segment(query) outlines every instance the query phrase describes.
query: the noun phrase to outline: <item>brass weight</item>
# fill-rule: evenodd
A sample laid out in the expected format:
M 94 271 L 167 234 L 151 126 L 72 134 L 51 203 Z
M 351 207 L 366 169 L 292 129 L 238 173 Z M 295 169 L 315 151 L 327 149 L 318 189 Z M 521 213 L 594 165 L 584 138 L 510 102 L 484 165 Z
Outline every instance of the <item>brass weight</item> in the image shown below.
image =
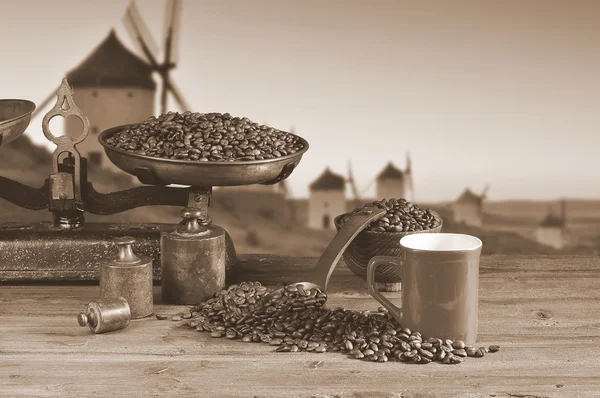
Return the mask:
M 165 304 L 194 305 L 208 299 L 225 287 L 226 267 L 226 231 L 218 226 L 210 225 L 210 221 L 198 222 L 203 213 L 195 208 L 185 208 L 180 212 L 185 224 L 173 232 L 161 234 L 162 294 L 162 299 Z
M 117 238 L 114 241 L 118 248 L 118 257 L 114 260 L 100 265 L 100 297 L 103 299 L 121 297 L 125 298 L 129 304 L 132 319 L 136 319 L 146 317 L 153 314 L 153 290 L 152 259 L 144 256 L 139 257 L 135 255 L 132 249 L 132 245 L 136 240 L 132 237 L 125 236 Z
M 116 298 L 104 299 L 88 303 L 86 310 L 78 315 L 78 322 L 81 327 L 89 326 L 90 330 L 97 334 L 114 331 L 126 328 L 130 324 L 131 315 L 130 308 L 127 301 L 122 297 Z

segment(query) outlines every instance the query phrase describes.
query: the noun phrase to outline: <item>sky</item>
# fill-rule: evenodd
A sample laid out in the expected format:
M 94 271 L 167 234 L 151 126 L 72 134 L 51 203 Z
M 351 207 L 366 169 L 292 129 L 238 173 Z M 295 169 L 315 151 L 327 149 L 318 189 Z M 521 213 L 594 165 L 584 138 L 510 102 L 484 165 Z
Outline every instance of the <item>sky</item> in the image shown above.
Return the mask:
M 453 201 L 467 186 L 478 192 L 490 183 L 489 200 L 523 199 L 600 198 L 600 23 L 600 1 L 508 0 L 502 1 L 300 0 L 183 0 L 178 67 L 172 76 L 195 112 L 226 112 L 288 131 L 292 126 L 311 146 L 288 181 L 294 196 L 306 197 L 309 185 L 326 167 L 345 175 L 350 158 L 358 188 L 363 191 L 390 160 L 402 168 L 410 150 L 417 201 Z M 39 104 L 55 89 L 66 72 L 81 63 L 114 27 L 120 39 L 133 50 L 122 21 L 129 0 L 21 0 L 2 4 L 0 11 L 0 98 L 24 98 Z M 138 0 L 138 7 L 157 41 L 162 35 L 164 0 Z M 28 133 L 36 143 L 44 143 L 40 122 L 44 112 L 32 121 Z M 374 196 L 373 186 L 362 194 Z

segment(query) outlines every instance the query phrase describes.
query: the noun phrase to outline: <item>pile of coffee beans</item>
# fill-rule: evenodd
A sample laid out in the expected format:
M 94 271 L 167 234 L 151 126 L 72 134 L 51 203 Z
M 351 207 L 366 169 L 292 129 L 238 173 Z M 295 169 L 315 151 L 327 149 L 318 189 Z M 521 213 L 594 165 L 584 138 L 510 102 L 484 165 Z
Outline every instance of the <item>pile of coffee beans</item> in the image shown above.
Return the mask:
M 326 294 L 319 289 L 306 289 L 301 285 L 291 284 L 269 298 L 269 302 L 259 304 L 260 300 L 273 290 L 263 286 L 258 282 L 243 282 L 225 289 L 206 302 L 192 308 L 190 312 L 172 317 L 173 321 L 186 320 L 184 324 L 197 331 L 208 332 L 215 338 L 239 339 L 243 342 L 265 343 L 277 347 L 276 352 L 296 352 L 305 351 L 319 353 L 330 352 L 341 352 L 351 358 L 377 362 L 398 361 L 417 364 L 436 362 L 447 364 L 459 364 L 467 357 L 483 357 L 487 352 L 498 352 L 499 346 L 481 347 L 477 348 L 460 341 L 443 340 L 436 338 L 424 338 L 420 333 L 400 326 L 383 307 L 375 311 L 356 311 L 340 308 L 325 308 Z M 158 320 L 165 316 L 157 315 Z
M 387 210 L 387 214 L 378 220 L 368 225 L 365 229 L 369 231 L 378 232 L 410 232 L 427 230 L 436 228 L 442 225 L 442 221 L 431 209 L 422 209 L 417 205 L 402 199 L 385 199 L 366 204 L 361 207 L 354 209 L 350 214 L 346 214 L 339 220 L 342 225 L 350 216 L 369 208 L 375 207 Z
M 182 114 L 174 111 L 156 117 L 152 117 L 142 123 L 132 125 L 106 139 L 106 143 L 114 147 L 133 153 L 161 158 L 200 161 L 246 161 L 271 159 L 293 154 L 303 149 L 304 145 L 299 138 L 289 133 L 253 122 L 247 118 L 233 117 L 229 114 L 211 113 L 206 114 L 186 112 Z

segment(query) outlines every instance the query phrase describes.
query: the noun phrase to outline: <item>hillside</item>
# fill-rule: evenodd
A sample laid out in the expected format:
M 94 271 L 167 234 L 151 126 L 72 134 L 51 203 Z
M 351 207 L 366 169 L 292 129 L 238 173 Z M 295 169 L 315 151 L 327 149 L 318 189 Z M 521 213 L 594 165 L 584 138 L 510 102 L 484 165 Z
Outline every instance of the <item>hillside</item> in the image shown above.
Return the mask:
M 548 202 L 512 201 L 510 202 L 485 202 L 483 221 L 484 227 L 480 228 L 454 224 L 452 217 L 452 212 L 448 203 L 441 204 L 423 203 L 419 206 L 436 210 L 444 220 L 443 232 L 464 233 L 477 236 L 484 242 L 483 253 L 488 254 L 552 254 L 558 251 L 535 242 L 533 234 L 540 220 L 545 216 L 549 206 L 554 205 L 558 209 L 556 203 Z M 568 214 L 568 231 L 575 243 L 572 247 L 562 250 L 563 254 L 599 254 L 600 247 L 600 201 L 569 201 L 567 202 Z M 305 224 L 307 220 L 308 210 L 308 199 L 295 199 L 294 203 L 296 208 L 296 215 L 298 222 Z M 522 211 L 518 208 L 521 203 L 525 205 L 526 211 Z M 355 205 L 349 202 L 348 209 L 352 209 Z M 365 204 L 373 199 L 363 199 Z
M 319 256 L 333 237 L 334 231 L 314 231 L 306 228 L 308 207 L 307 199 L 286 201 L 278 194 L 263 192 L 239 191 L 234 188 L 221 188 L 214 191 L 210 214 L 214 223 L 223 227 L 231 234 L 238 252 L 243 253 L 257 252 L 298 256 Z M 443 231 L 472 234 L 481 238 L 484 243 L 484 254 L 550 254 L 556 251 L 534 241 L 533 232 L 552 204 L 558 210 L 557 203 L 515 201 L 511 202 L 489 202 L 484 205 L 484 229 L 453 224 L 449 204 L 421 204 L 422 207 L 431 207 L 441 215 L 444 221 Z M 25 135 L 9 145 L 1 148 L 0 157 L 0 174 L 34 187 L 41 186 L 51 170 L 50 163 L 51 155 L 46 149 L 36 146 Z M 568 201 L 569 231 L 577 243 L 562 253 L 593 254 L 600 252 L 600 201 Z M 156 222 L 173 223 L 179 220 L 179 208 L 169 207 L 144 207 L 112 216 L 85 215 L 88 221 L 105 222 Z M 99 192 L 112 192 L 135 186 L 135 182 L 124 173 L 118 174 L 103 170 L 90 170 L 89 178 Z M 0 199 L 0 221 L 38 221 L 51 219 L 48 211 L 28 211 Z M 357 204 L 349 203 L 348 211 Z M 372 201 L 364 198 L 364 203 Z

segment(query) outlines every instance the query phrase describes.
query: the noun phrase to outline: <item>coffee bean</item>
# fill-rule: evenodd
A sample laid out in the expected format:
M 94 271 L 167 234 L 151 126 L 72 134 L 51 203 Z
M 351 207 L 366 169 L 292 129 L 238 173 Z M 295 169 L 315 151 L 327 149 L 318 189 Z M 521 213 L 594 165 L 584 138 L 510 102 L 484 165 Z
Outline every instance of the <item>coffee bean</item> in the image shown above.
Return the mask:
M 434 358 L 434 354 L 426 350 L 419 350 L 419 354 L 423 357 L 430 359 L 432 359 Z
M 459 364 L 463 362 L 463 358 L 462 358 L 458 356 L 454 356 L 450 358 L 450 363 L 453 364 Z
M 462 341 L 458 340 L 453 342 L 452 347 L 455 349 L 464 349 L 465 347 L 465 343 Z
M 467 354 L 467 356 L 471 357 L 475 357 L 475 355 L 477 351 L 477 349 L 473 347 L 467 347 L 465 350 Z
M 161 320 L 166 320 L 168 317 L 164 315 L 161 315 L 157 314 L 155 315 L 156 319 Z
M 180 321 L 182 319 L 181 316 L 174 316 L 170 319 L 173 321 Z
M 500 350 L 500 346 L 496 345 L 490 345 L 488 349 L 490 351 L 488 352 L 494 353 L 499 351 Z
M 456 349 L 451 352 L 456 356 L 465 357 L 467 356 L 467 352 L 463 349 Z
M 428 364 L 432 362 L 432 360 L 426 357 L 421 357 L 419 361 L 418 360 L 418 364 Z

